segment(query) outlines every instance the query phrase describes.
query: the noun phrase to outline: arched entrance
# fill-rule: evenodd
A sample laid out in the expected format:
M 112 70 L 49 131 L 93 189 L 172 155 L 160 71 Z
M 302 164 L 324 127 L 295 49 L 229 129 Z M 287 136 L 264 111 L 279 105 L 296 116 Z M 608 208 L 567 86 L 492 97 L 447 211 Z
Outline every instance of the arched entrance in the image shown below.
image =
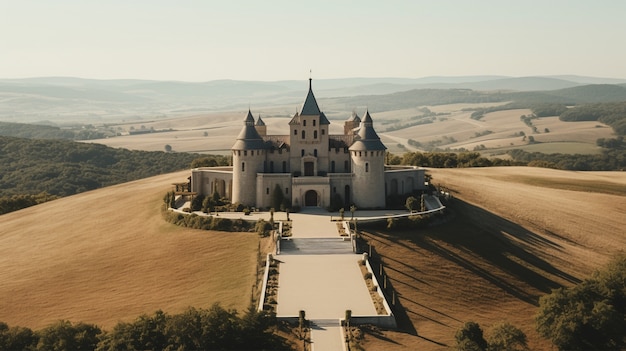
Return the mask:
M 318 195 L 316 191 L 314 190 L 310 190 L 305 193 L 305 206 L 317 206 L 318 204 Z

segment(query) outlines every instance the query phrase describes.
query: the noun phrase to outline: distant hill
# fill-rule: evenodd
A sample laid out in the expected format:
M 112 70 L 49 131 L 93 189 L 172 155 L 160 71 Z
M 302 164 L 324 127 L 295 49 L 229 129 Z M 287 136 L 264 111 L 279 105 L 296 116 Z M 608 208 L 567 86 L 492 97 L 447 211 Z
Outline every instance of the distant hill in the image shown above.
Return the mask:
M 252 104 L 263 106 L 301 104 L 303 91 L 308 87 L 307 79 L 269 82 L 253 81 L 220 80 L 205 82 L 155 81 L 143 80 L 100 80 L 65 77 L 46 77 L 25 79 L 0 79 L 0 121 L 23 122 L 51 121 L 60 125 L 68 122 L 93 123 L 105 123 L 177 116 L 192 111 L 222 111 L 246 108 Z M 314 89 L 319 99 L 393 94 L 418 89 L 470 89 L 480 91 L 551 91 L 591 84 L 626 84 L 626 79 L 620 79 L 570 76 L 541 77 L 464 76 L 460 77 L 388 78 L 362 78 L 318 79 L 314 80 Z
M 589 103 L 626 101 L 626 87 L 619 85 L 592 85 L 578 86 L 555 90 L 519 92 L 499 91 L 485 91 L 465 89 L 417 89 L 385 95 L 372 95 L 327 99 L 327 103 L 349 110 L 355 107 L 368 106 L 372 112 L 388 111 L 427 105 L 441 105 L 455 103 L 516 102 L 514 108 L 529 107 L 533 104 L 556 103 L 571 105 Z

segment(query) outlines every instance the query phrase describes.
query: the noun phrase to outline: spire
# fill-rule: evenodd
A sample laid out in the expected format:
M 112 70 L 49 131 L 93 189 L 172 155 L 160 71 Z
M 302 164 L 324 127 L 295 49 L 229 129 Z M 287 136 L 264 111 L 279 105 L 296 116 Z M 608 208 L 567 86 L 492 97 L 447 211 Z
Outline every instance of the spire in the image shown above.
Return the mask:
M 256 126 L 265 126 L 265 124 L 263 120 L 262 121 L 261 116 L 259 113 L 259 116 L 256 122 Z
M 244 120 L 244 125 L 249 126 L 249 125 L 254 126 L 254 118 L 252 114 L 250 108 L 246 117 Z
M 248 110 L 248 114 L 244 120 L 244 125 L 241 131 L 237 137 L 235 143 L 232 148 L 234 150 L 242 150 L 261 149 L 265 149 L 265 143 L 255 127 L 255 121 L 250 110 Z
M 312 78 L 309 78 L 309 90 L 306 98 L 301 110 L 300 115 L 320 115 L 321 113 L 315 97 L 312 91 Z
M 367 109 L 363 118 L 359 129 L 355 137 L 354 143 L 350 146 L 349 150 L 354 151 L 372 150 L 376 151 L 381 150 L 386 150 L 386 148 L 380 139 L 373 127 L 373 121 L 370 115 Z

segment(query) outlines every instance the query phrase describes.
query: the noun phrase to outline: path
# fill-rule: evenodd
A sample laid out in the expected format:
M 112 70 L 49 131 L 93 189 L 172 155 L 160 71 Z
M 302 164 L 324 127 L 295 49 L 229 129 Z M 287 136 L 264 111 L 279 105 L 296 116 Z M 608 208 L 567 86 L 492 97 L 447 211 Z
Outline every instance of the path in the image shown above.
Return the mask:
M 345 311 L 351 309 L 353 316 L 376 315 L 376 311 L 358 264 L 361 255 L 353 254 L 350 240 L 340 237 L 337 227 L 337 222 L 330 222 L 330 213 L 318 211 L 306 211 L 302 213 L 291 214 L 292 224 L 292 236 L 290 240 L 281 240 L 281 254 L 274 257 L 280 261 L 280 268 L 277 313 L 278 317 L 297 317 L 300 310 L 305 311 L 306 317 L 311 323 L 311 337 L 314 350 L 344 350 L 344 344 L 339 320 L 345 317 Z

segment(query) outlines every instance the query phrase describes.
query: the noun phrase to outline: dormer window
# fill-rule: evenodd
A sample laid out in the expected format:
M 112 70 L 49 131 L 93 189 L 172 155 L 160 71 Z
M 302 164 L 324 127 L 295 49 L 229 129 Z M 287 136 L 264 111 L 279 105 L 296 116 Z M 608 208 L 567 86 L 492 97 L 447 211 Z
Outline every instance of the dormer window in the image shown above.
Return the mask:
M 303 126 L 306 126 L 306 120 L 303 120 Z

